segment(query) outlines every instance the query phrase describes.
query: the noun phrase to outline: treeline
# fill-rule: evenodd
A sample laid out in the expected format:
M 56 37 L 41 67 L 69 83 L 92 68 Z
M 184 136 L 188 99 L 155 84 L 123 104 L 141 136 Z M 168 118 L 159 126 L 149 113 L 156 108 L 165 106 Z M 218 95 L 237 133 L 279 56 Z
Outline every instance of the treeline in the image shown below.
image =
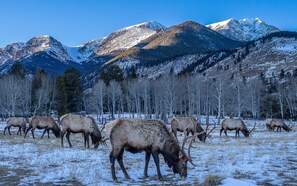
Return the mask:
M 101 114 L 108 113 L 113 117 L 117 114 L 121 117 L 123 113 L 133 113 L 133 116 L 144 115 L 149 118 L 154 115 L 160 118 L 173 114 L 177 114 L 186 116 L 193 115 L 215 115 L 219 117 L 232 116 L 239 117 L 262 118 L 270 117 L 281 118 L 297 118 L 297 85 L 296 77 L 291 76 L 281 83 L 275 82 L 267 84 L 260 78 L 249 81 L 242 77 L 241 79 L 232 77 L 223 71 L 215 78 L 207 78 L 197 75 L 165 76 L 154 80 L 137 78 L 136 73 L 131 73 L 128 77 L 124 78 L 123 72 L 118 66 L 112 65 L 102 72 L 100 78 L 93 87 L 83 91 L 79 72 L 73 68 L 67 69 L 63 75 L 56 78 L 51 78 L 40 70 L 37 70 L 34 77 L 26 77 L 23 72 L 22 68 L 17 67 L 18 70 L 13 70 L 7 75 L 0 77 L 0 84 L 1 88 L 0 97 L 0 107 L 2 115 L 20 115 L 51 114 L 55 112 L 59 115 L 69 112 L 81 112 Z

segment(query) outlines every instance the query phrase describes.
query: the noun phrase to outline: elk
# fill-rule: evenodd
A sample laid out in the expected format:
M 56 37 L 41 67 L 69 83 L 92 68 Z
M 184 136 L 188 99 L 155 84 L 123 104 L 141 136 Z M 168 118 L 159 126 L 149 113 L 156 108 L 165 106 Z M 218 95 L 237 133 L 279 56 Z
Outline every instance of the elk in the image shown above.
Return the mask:
M 187 163 L 188 161 L 193 164 L 190 154 L 191 143 L 195 137 L 200 134 L 189 137 L 185 137 L 181 149 L 177 141 L 172 134 L 168 130 L 165 123 L 161 120 L 137 119 L 117 119 L 109 123 L 113 126 L 110 133 L 110 141 L 112 146 L 112 150 L 110 154 L 110 161 L 112 177 L 113 181 L 117 181 L 115 169 L 115 158 L 119 164 L 126 179 L 130 179 L 130 178 L 123 163 L 123 156 L 124 150 L 133 153 L 139 153 L 145 150 L 145 160 L 144 177 L 148 176 L 147 172 L 149 160 L 152 154 L 155 163 L 159 180 L 163 180 L 160 170 L 159 161 L 159 154 L 162 154 L 167 165 L 172 169 L 174 173 L 178 173 L 183 178 L 187 178 Z M 184 148 L 185 142 L 192 137 L 188 150 L 188 155 L 185 153 Z
M 249 131 L 244 123 L 242 119 L 228 119 L 228 118 L 223 120 L 221 126 L 220 135 L 220 137 L 223 130 L 225 134 L 228 138 L 227 131 L 228 130 L 233 131 L 231 130 L 236 130 L 235 137 L 239 136 L 239 131 L 241 131 L 244 135 L 245 137 L 249 137 L 249 136 L 251 133 L 255 128 L 256 122 L 253 128 Z
M 47 132 L 49 139 L 49 132 L 51 129 L 53 133 L 57 138 L 60 137 L 60 129 L 56 122 L 54 120 L 51 116 L 34 116 L 30 118 L 29 119 L 29 126 L 27 130 L 26 131 L 24 138 L 25 138 L 29 130 L 31 129 L 31 132 L 34 139 L 35 139 L 34 132 L 35 129 L 44 129 L 44 131 L 41 137 L 42 139 L 44 135 Z
M 170 123 L 172 131 L 177 140 L 177 131 L 184 132 L 185 136 L 188 136 L 190 132 L 193 136 L 196 133 L 202 133 L 196 137 L 201 141 L 205 143 L 206 137 L 209 137 L 209 134 L 214 130 L 215 126 L 214 127 L 211 131 L 207 133 L 207 129 L 204 132 L 204 130 L 196 119 L 192 117 L 178 117 L 174 116 L 170 119 Z M 207 128 L 209 126 L 207 122 Z
M 63 147 L 63 138 L 66 132 L 66 137 L 68 141 L 70 147 L 72 147 L 72 145 L 70 141 L 70 134 L 73 133 L 83 133 L 84 137 L 84 145 L 85 149 L 87 143 L 87 148 L 89 148 L 89 136 L 91 136 L 92 144 L 94 144 L 94 149 L 98 148 L 100 144 L 102 144 L 107 145 L 105 144 L 106 138 L 104 141 L 103 139 L 100 132 L 98 127 L 94 119 L 93 118 L 80 115 L 72 114 L 66 114 L 60 118 L 60 122 L 62 127 L 61 138 L 61 147 Z
M 281 128 L 282 128 L 286 131 L 288 132 L 292 130 L 292 129 L 287 126 L 283 121 L 284 120 L 278 119 L 273 119 L 270 118 L 266 119 L 266 127 L 267 125 L 270 131 L 274 131 L 275 128 L 277 128 L 277 132 L 281 132 Z
M 22 117 L 9 117 L 7 120 L 7 125 L 4 129 L 4 134 L 3 132 L 4 136 L 7 128 L 10 136 L 11 135 L 10 130 L 10 129 L 13 125 L 13 127 L 18 127 L 19 129 L 17 133 L 17 135 L 20 134 L 21 136 L 21 129 L 23 129 L 23 133 L 27 132 L 26 131 L 26 119 Z

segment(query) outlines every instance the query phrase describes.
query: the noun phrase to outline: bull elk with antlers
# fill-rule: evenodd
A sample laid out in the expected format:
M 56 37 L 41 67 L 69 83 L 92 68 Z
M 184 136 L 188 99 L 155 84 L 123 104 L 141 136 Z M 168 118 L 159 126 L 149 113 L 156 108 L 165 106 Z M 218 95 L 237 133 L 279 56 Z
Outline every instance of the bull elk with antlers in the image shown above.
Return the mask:
M 255 129 L 256 123 L 255 124 L 252 130 L 248 130 L 243 120 L 241 119 L 228 119 L 228 118 L 223 120 L 221 126 L 220 135 L 220 137 L 223 130 L 225 134 L 228 138 L 227 131 L 227 130 L 232 131 L 232 130 L 236 130 L 235 137 L 239 136 L 239 131 L 241 131 L 244 135 L 245 137 L 249 137 L 249 136 L 253 130 Z
M 207 133 L 208 126 L 209 128 L 209 123 L 207 119 L 207 127 L 205 132 L 203 128 L 202 128 L 200 124 L 195 118 L 191 117 L 180 117 L 174 116 L 170 119 L 170 123 L 172 131 L 177 140 L 177 131 L 182 132 L 184 132 L 185 136 L 188 136 L 190 132 L 193 135 L 197 133 L 201 133 L 197 137 L 200 141 L 205 142 L 206 138 L 211 136 L 209 134 L 215 129 L 216 125 L 213 126 L 215 127 L 208 132 Z
M 181 149 L 178 143 L 174 137 L 168 130 L 165 123 L 161 120 L 135 119 L 117 119 L 111 122 L 112 130 L 111 128 L 110 139 L 112 147 L 112 150 L 110 154 L 110 158 L 112 178 L 115 181 L 117 181 L 115 170 L 115 159 L 118 162 L 124 174 L 125 178 L 130 179 L 130 178 L 123 163 L 123 156 L 124 150 L 134 153 L 146 152 L 145 161 L 144 176 L 147 177 L 147 173 L 148 165 L 151 155 L 152 155 L 155 163 L 159 180 L 163 180 L 160 170 L 159 163 L 159 154 L 163 155 L 165 161 L 169 167 L 171 167 L 174 173 L 178 173 L 183 178 L 187 178 L 187 163 L 188 161 L 193 164 L 190 154 L 190 150 L 192 141 L 198 134 L 196 134 L 193 136 L 185 138 Z M 184 148 L 185 142 L 190 138 L 192 139 L 189 145 L 188 151 L 188 155 L 185 153 Z

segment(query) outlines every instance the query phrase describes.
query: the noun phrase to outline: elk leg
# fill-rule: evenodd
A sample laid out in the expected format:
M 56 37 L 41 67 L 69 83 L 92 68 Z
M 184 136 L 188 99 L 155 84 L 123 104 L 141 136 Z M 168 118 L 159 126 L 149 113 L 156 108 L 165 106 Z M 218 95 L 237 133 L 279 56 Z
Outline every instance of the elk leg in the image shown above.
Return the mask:
M 226 137 L 228 137 L 227 132 L 228 131 L 224 129 L 224 134 L 225 132 Z
M 125 167 L 123 163 L 123 155 L 124 151 L 123 148 L 117 157 L 117 160 L 123 172 L 126 179 L 131 179 L 127 172 Z
M 110 161 L 111 171 L 112 175 L 112 179 L 117 182 L 118 182 L 115 172 L 115 155 L 114 148 L 111 152 L 109 157 Z
M 4 129 L 4 132 L 3 134 L 4 136 L 7 128 L 7 125 Z
M 222 127 L 220 130 L 220 137 L 221 135 L 221 134 L 224 129 Z
M 64 129 L 61 133 L 61 147 L 64 147 L 63 143 L 63 139 L 66 132 Z
M 144 176 L 146 179 L 148 176 L 148 172 L 147 174 L 148 169 L 148 165 L 150 160 L 151 153 L 150 152 L 146 152 L 145 161 Z
M 34 139 L 35 139 L 34 132 L 35 129 L 33 128 L 32 127 L 31 132 Z
M 41 140 L 46 132 L 46 129 L 45 129 L 41 137 Z
M 19 132 L 21 136 L 21 127 L 19 127 L 19 129 L 17 133 L 18 136 Z
M 163 181 L 163 178 L 161 174 L 160 169 L 159 161 L 158 152 L 154 150 L 153 150 L 152 154 L 156 165 L 157 170 L 158 178 L 160 181 Z
M 51 129 L 47 129 L 48 138 L 50 138 L 49 134 L 49 130 Z
M 70 141 L 70 131 L 67 130 L 66 137 L 68 141 L 70 147 L 72 147 L 72 145 Z
M 33 127 L 29 126 L 25 133 L 24 138 L 26 138 L 26 136 L 29 131 L 29 130 Z
M 8 129 L 9 135 L 11 135 L 10 130 L 11 126 L 9 126 Z
M 87 144 L 87 148 L 89 148 L 89 135 L 90 134 L 86 133 L 84 135 L 85 143 L 84 141 L 84 145 L 85 149 Z

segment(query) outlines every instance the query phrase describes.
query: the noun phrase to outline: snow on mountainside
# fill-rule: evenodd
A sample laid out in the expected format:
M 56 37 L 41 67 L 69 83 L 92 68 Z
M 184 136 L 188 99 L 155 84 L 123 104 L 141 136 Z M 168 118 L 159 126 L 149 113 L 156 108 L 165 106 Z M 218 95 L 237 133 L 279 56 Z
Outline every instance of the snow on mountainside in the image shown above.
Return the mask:
M 233 18 L 220 22 L 215 23 L 208 25 L 207 26 L 207 27 L 218 32 L 223 35 L 231 39 L 241 41 L 249 41 L 257 39 L 270 33 L 280 31 L 279 29 L 271 25 L 266 24 L 266 23 L 258 18 L 246 18 L 241 20 L 237 20 Z
M 31 57 L 31 56 L 40 52 L 44 52 L 56 59 L 60 61 L 65 62 L 72 61 L 71 57 L 69 56 L 67 51 L 65 47 L 58 41 L 50 36 L 46 35 L 42 35 L 42 36 L 35 37 L 29 40 L 28 42 L 24 43 L 15 43 L 8 45 L 0 50 L 0 64 L 2 65 L 7 62 L 11 61 L 15 61 L 26 58 Z
M 159 23 L 155 22 L 146 22 L 144 23 L 143 23 L 127 27 L 124 28 L 114 32 L 107 37 L 102 40 L 102 46 L 98 48 L 96 52 L 96 56 L 107 55 L 108 55 L 122 51 L 130 48 L 136 45 L 142 41 L 155 34 L 160 30 L 164 30 L 167 28 L 165 27 Z

